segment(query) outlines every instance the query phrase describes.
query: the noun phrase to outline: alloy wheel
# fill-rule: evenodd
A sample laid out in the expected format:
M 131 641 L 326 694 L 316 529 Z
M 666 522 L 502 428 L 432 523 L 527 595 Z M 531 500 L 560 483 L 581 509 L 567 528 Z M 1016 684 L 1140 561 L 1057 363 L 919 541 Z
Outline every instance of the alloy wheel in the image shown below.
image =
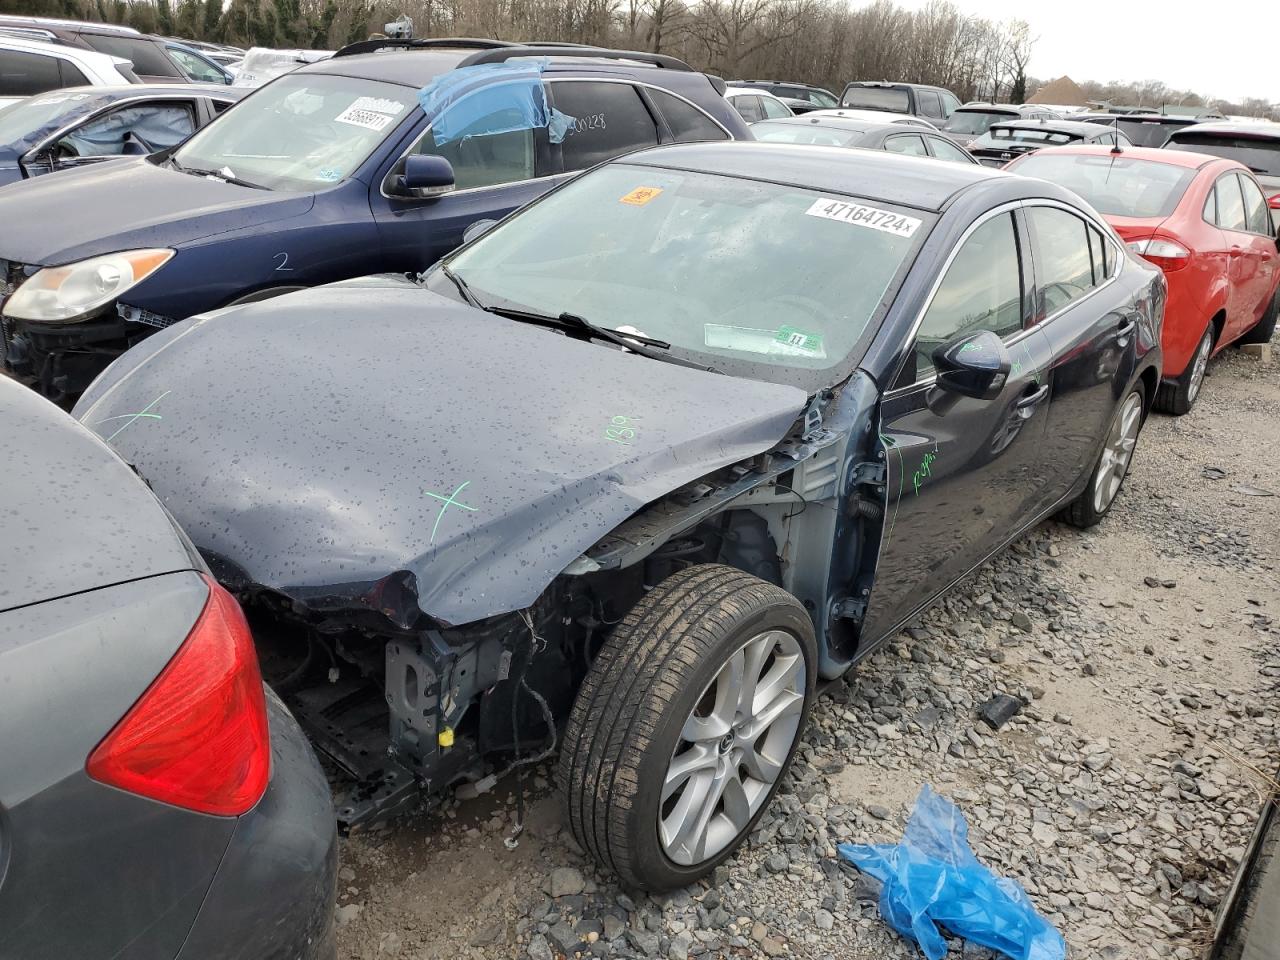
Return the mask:
M 684 724 L 664 778 L 658 822 L 659 838 L 666 856 L 679 865 L 690 866 L 712 858 L 729 846 L 745 829 L 770 794 L 799 733 L 806 688 L 805 663 L 799 643 L 788 631 L 771 630 L 755 635 L 731 655 L 704 690 Z
M 1136 391 L 1129 394 L 1112 424 L 1095 477 L 1094 488 L 1094 510 L 1100 514 L 1107 509 L 1118 492 L 1126 475 L 1141 425 L 1142 407 L 1141 397 Z
M 1202 385 L 1207 370 L 1207 366 L 1212 349 L 1212 330 L 1207 330 L 1199 345 L 1195 356 L 1187 389 L 1187 397 L 1188 403 L 1194 401 Z

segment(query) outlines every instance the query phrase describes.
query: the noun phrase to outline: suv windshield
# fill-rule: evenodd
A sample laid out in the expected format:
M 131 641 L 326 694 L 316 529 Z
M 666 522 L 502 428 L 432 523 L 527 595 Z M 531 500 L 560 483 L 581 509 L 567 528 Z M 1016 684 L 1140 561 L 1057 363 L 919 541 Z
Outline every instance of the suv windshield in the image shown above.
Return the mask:
M 942 129 L 952 133 L 977 135 L 985 133 L 994 123 L 1007 120 L 1017 115 L 1009 112 L 999 112 L 979 110 L 972 110 L 961 108 L 952 114 L 949 120 L 943 125 Z
M 844 92 L 841 103 L 842 107 L 869 109 L 910 114 L 910 99 L 906 90 L 889 88 L 849 86 Z
M 815 373 L 842 366 L 887 304 L 905 266 L 933 223 L 927 214 L 796 187 L 708 174 L 615 163 L 585 175 L 548 196 L 448 260 L 446 265 L 483 306 L 531 311 L 552 317 L 569 312 L 601 326 L 656 338 L 714 368 L 789 384 L 826 385 Z M 789 277 L 784 290 L 777 285 L 781 270 Z M 449 290 L 448 284 L 431 282 L 431 289 Z
M 229 171 L 234 178 L 269 188 L 308 189 L 346 179 L 416 106 L 416 91 L 407 87 L 364 79 L 316 74 L 290 74 L 267 85 L 209 124 L 173 155 L 181 167 L 198 170 Z
M 1280 176 L 1280 139 L 1268 139 L 1234 136 L 1229 134 L 1197 133 L 1177 133 L 1166 145 L 1166 149 L 1202 153 L 1234 160 L 1248 166 L 1256 173 L 1266 176 Z
M 1037 152 L 1018 162 L 1011 172 L 1056 183 L 1078 194 L 1104 215 L 1138 218 L 1164 218 L 1172 214 L 1195 175 L 1194 169 L 1148 160 L 1142 160 L 1120 156 L 1066 155 Z
M 986 147 L 998 148 L 1016 143 L 1053 144 L 1066 144 L 1083 139 L 1076 135 L 1040 129 L 995 127 L 972 143 L 971 149 Z

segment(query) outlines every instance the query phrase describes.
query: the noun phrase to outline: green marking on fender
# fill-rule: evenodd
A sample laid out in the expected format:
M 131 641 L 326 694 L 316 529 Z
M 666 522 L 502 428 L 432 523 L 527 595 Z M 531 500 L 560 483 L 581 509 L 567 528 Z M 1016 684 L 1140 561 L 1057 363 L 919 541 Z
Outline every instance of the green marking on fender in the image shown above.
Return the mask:
M 449 506 L 456 506 L 470 512 L 476 512 L 477 508 L 458 501 L 456 498 L 469 483 L 469 481 L 464 481 L 450 495 L 446 496 L 429 491 L 424 491 L 425 495 L 441 501 L 442 505 L 433 526 L 430 541 L 433 545 L 440 522 Z
M 148 419 L 163 420 L 161 415 L 148 412 L 172 391 L 166 391 L 136 413 L 119 415 L 106 418 L 97 422 L 100 424 L 122 419 L 127 421 L 120 426 L 109 436 L 105 438 L 107 442 L 111 441 L 120 433 L 139 419 Z

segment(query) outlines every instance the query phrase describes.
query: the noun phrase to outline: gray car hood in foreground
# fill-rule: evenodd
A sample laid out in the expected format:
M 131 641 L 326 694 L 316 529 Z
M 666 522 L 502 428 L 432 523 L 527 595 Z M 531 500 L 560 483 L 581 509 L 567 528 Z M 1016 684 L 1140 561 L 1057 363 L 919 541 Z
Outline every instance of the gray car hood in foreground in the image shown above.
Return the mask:
M 187 321 L 148 339 L 112 366 L 82 399 L 75 413 L 131 460 L 219 572 L 226 561 L 250 583 L 276 590 L 318 609 L 340 605 L 375 608 L 407 627 L 416 611 L 400 610 L 387 598 L 407 590 L 422 611 L 446 623 L 461 624 L 528 606 L 581 553 L 643 505 L 710 471 L 764 451 L 783 439 L 807 400 L 802 390 L 677 367 L 487 314 L 390 277 L 326 286 Z M 120 416 L 143 414 L 121 430 Z
M 3 425 L 3 468 L 0 472 L 0 611 L 171 571 L 191 569 L 194 563 L 174 526 L 152 494 L 120 458 L 56 406 L 15 381 L 0 375 L 0 421 Z

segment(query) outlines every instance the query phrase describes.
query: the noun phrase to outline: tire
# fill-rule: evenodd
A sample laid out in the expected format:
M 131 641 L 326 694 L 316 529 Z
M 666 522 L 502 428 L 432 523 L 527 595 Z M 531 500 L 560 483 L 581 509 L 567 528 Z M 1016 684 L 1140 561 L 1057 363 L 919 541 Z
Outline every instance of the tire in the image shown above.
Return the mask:
M 1158 387 L 1153 407 L 1160 412 L 1180 416 L 1189 412 L 1202 389 L 1212 351 L 1216 331 L 1212 324 L 1208 324 L 1183 374 L 1173 383 L 1162 384 Z
M 814 695 L 817 655 L 812 621 L 802 605 L 786 591 L 734 568 L 710 564 L 685 568 L 662 581 L 635 605 L 603 645 L 581 687 L 566 728 L 558 774 L 572 831 L 581 846 L 630 888 L 661 891 L 688 885 L 727 859 L 753 828 L 783 780 L 802 735 Z M 788 683 L 770 682 L 786 711 L 755 732 L 741 712 L 721 706 L 733 698 L 731 676 L 720 676 L 730 662 L 758 666 L 757 679 L 788 678 Z M 678 751 L 681 759 L 700 758 L 691 775 L 673 776 L 671 797 L 662 797 Z M 724 782 L 723 799 L 697 805 L 716 782 Z M 727 735 L 716 738 L 721 714 L 735 719 Z M 680 816 L 686 803 L 708 816 Z M 675 828 L 684 821 L 696 826 L 687 836 Z M 752 777 L 752 759 L 762 759 L 754 771 L 773 780 Z M 754 703 L 762 707 L 760 685 Z M 695 824 L 710 822 L 701 832 Z
M 1277 317 L 1280 312 L 1280 289 L 1278 289 L 1258 323 L 1237 340 L 1237 344 L 1264 344 L 1270 342 L 1274 334 L 1277 322 Z
M 1083 530 L 1094 526 L 1109 512 L 1123 485 L 1141 429 L 1145 390 L 1143 383 L 1139 380 L 1130 389 L 1114 414 L 1096 464 L 1091 473 L 1085 490 L 1061 512 L 1060 519 Z M 1109 472 L 1115 467 L 1113 445 L 1121 434 L 1125 434 L 1131 425 L 1133 433 L 1127 438 L 1131 441 L 1123 450 L 1124 456 L 1117 483 L 1107 485 L 1107 497 L 1100 498 L 1098 492 L 1100 476 L 1105 470 Z M 1130 424 L 1128 417 L 1136 415 L 1136 424 Z

